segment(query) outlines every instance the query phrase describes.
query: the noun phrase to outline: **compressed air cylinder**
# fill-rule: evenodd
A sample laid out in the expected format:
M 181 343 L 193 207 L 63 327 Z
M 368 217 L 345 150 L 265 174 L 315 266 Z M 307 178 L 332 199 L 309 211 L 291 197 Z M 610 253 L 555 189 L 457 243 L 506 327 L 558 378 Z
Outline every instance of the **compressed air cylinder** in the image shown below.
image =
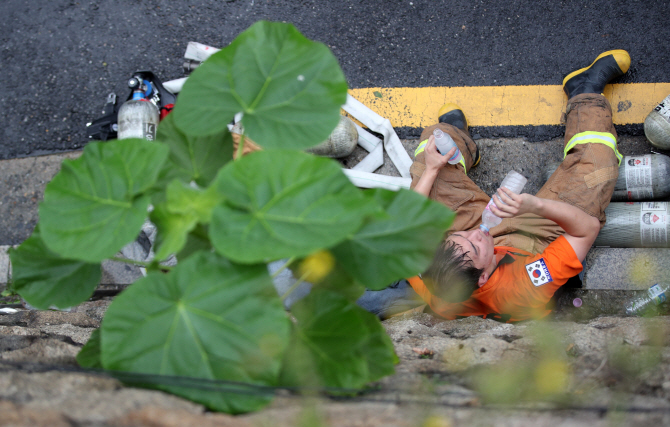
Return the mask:
M 345 157 L 351 154 L 354 150 L 358 142 L 358 132 L 353 121 L 346 116 L 340 116 L 340 121 L 327 140 L 314 147 L 304 150 L 310 153 L 320 156 L 335 158 Z
M 670 247 L 668 243 L 668 229 L 669 225 L 668 216 L 668 202 L 629 202 L 625 203 L 611 203 L 605 211 L 607 217 L 605 226 L 601 230 L 593 246 L 625 248 L 665 248 Z
M 619 170 L 619 174 L 611 200 L 614 201 L 640 201 L 662 199 L 670 195 L 670 157 L 660 154 L 649 154 L 640 156 L 626 156 L 621 163 Z M 561 163 L 550 164 L 545 172 L 545 178 L 547 181 Z
M 644 125 L 644 129 L 646 137 L 654 146 L 664 150 L 670 150 L 670 95 L 669 95 L 651 111 L 645 120 Z

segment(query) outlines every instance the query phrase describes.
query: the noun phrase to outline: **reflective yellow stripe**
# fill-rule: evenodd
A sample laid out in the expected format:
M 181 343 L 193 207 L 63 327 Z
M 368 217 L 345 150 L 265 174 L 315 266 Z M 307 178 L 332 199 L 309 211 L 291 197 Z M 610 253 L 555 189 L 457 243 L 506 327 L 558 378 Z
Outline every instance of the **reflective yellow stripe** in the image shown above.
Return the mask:
M 423 140 L 419 145 L 415 151 L 415 158 L 419 154 L 425 150 L 425 146 L 427 145 L 428 140 Z M 467 174 L 467 168 L 465 164 L 464 158 L 465 157 L 461 156 L 461 160 L 459 162 L 463 167 L 466 174 Z
M 566 157 L 568 152 L 578 144 L 595 143 L 602 143 L 612 148 L 620 164 L 623 158 L 617 148 L 617 141 L 613 134 L 600 132 L 587 131 L 587 132 L 578 133 L 571 138 L 564 150 L 564 158 Z
M 464 161 L 464 157 L 462 156 L 461 155 L 461 159 L 459 163 L 463 166 L 465 174 L 467 175 L 467 169 Z
M 427 144 L 428 140 L 425 140 L 421 142 L 415 151 L 415 158 L 419 154 L 424 151 L 425 147 Z

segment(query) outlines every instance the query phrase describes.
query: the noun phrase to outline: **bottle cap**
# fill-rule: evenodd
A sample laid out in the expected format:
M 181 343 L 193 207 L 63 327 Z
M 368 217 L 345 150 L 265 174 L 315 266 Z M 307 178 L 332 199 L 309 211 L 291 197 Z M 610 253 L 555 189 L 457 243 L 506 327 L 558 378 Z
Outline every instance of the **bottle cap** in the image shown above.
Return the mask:
M 581 307 L 583 302 L 582 301 L 580 298 L 575 298 L 574 300 L 573 298 L 573 303 L 574 307 L 578 307 L 577 308 Z

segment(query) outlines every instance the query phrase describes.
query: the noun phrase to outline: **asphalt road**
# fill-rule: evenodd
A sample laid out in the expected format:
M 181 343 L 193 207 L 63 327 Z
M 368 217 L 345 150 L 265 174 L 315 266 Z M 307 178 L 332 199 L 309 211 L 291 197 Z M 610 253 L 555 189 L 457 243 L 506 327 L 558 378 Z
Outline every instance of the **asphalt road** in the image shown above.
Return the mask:
M 372 0 L 307 1 L 283 0 L 180 1 L 158 0 L 91 1 L 49 0 L 3 0 L 0 4 L 0 58 L 2 129 L 0 160 L 80 148 L 87 143 L 85 124 L 99 117 L 107 93 L 114 91 L 122 98 L 127 97 L 126 80 L 136 70 L 152 70 L 165 81 L 183 76 L 182 59 L 187 41 L 197 41 L 222 48 L 246 28 L 260 19 L 291 22 L 309 38 L 326 43 L 337 57 L 351 88 L 560 84 L 563 76 L 577 67 L 587 66 L 599 52 L 619 47 L 629 51 L 633 61 L 630 72 L 620 82 L 670 82 L 670 27 L 667 20 L 670 2 L 662 0 L 521 1 L 423 0 L 386 1 Z M 522 128 L 510 130 L 522 136 L 532 135 L 535 130 Z M 640 126 L 629 131 L 639 133 Z

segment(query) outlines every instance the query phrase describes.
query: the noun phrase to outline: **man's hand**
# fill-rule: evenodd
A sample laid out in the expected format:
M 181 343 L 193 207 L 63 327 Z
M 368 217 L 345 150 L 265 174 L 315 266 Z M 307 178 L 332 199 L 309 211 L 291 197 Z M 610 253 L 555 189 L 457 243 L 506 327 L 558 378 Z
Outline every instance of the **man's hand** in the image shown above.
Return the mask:
M 424 172 L 416 185 L 413 189 L 414 191 L 427 197 L 429 197 L 431 189 L 440 170 L 448 164 L 448 159 L 455 154 L 456 147 L 452 148 L 446 155 L 442 156 L 437 149 L 435 143 L 435 139 L 433 135 L 431 135 L 424 149 L 424 156 L 426 167 Z
M 452 157 L 455 153 L 456 147 L 453 147 L 446 155 L 442 155 L 437 149 L 435 142 L 435 137 L 431 134 L 424 150 L 425 156 L 426 170 L 431 170 L 438 171 L 448 164 L 448 159 Z
M 555 222 L 565 231 L 564 237 L 568 240 L 579 260 L 583 260 L 591 247 L 600 230 L 600 223 L 598 219 L 588 214 L 575 206 L 559 201 L 539 198 L 528 194 L 517 195 L 505 188 L 500 188 L 497 194 L 506 205 L 500 202 L 497 197 L 493 198 L 495 206 L 490 207 L 491 211 L 496 215 L 502 218 L 510 218 L 528 213 L 537 215 Z
M 504 187 L 500 187 L 497 192 L 497 196 L 492 197 L 495 205 L 490 207 L 491 211 L 497 216 L 501 218 L 509 218 L 529 213 L 537 213 L 541 206 L 541 199 L 526 193 L 520 194 L 516 194 Z

